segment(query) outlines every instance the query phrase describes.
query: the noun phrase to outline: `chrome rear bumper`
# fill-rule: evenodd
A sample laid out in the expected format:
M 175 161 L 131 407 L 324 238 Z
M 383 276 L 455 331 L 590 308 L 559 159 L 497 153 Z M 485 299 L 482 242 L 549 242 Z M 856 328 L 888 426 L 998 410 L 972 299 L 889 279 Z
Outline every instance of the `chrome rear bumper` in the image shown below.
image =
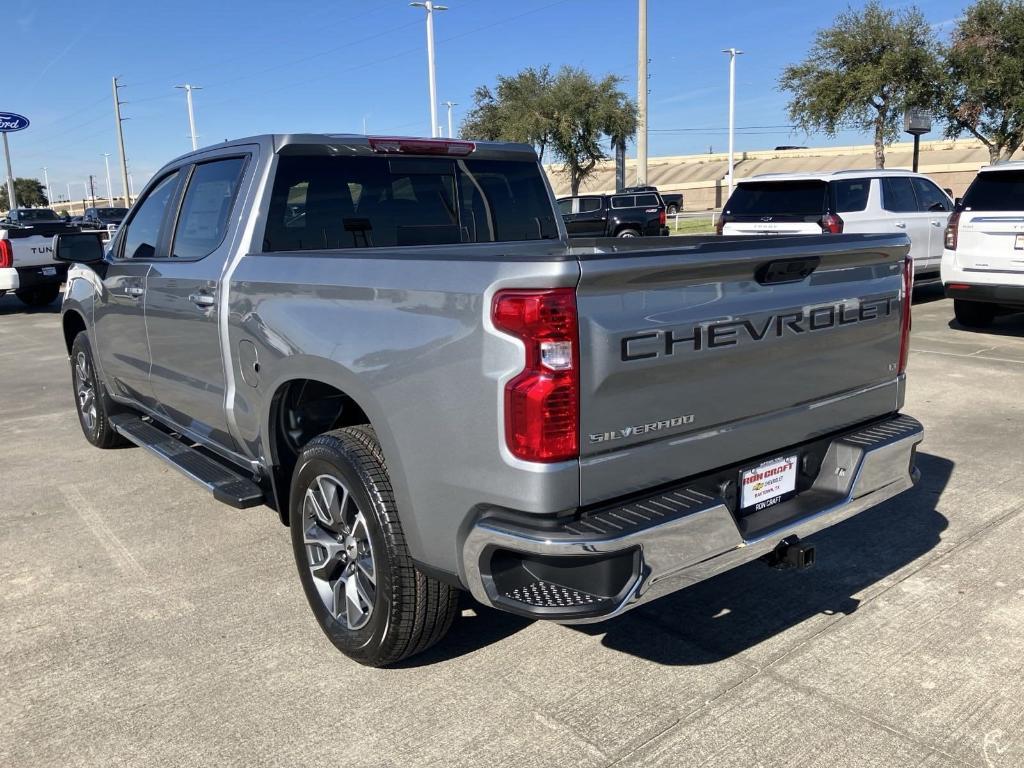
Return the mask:
M 710 494 L 693 482 L 579 516 L 543 529 L 499 517 L 480 519 L 468 534 L 463 547 L 464 574 L 472 594 L 483 603 L 515 613 L 567 623 L 582 623 L 606 620 L 642 604 L 773 552 L 783 540 L 802 539 L 851 517 L 912 487 L 921 475 L 913 465 L 916 446 L 923 440 L 923 426 L 911 417 L 900 415 L 832 438 L 813 483 L 791 500 L 737 520 L 723 497 Z

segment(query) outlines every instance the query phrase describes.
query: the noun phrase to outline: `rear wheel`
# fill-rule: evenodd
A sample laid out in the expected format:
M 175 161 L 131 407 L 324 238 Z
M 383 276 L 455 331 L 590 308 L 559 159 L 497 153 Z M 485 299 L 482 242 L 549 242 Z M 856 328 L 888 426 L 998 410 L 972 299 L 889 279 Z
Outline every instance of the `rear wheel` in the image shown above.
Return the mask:
M 954 313 L 957 320 L 961 325 L 970 328 L 982 328 L 991 325 L 995 317 L 997 309 L 996 305 L 990 303 L 969 301 L 960 299 L 954 299 Z
M 87 440 L 93 445 L 100 448 L 112 448 L 128 442 L 115 431 L 109 420 L 113 406 L 97 375 L 88 338 L 85 332 L 80 332 L 74 339 L 71 351 L 72 380 L 80 426 Z
M 290 525 L 295 559 L 307 600 L 323 631 L 337 648 L 360 664 L 383 667 L 423 651 L 444 637 L 457 612 L 457 590 L 416 570 L 405 543 L 384 458 L 372 427 L 357 426 L 331 431 L 312 439 L 301 451 L 293 477 L 290 498 Z
M 640 233 L 634 229 L 626 228 L 617 233 L 617 237 L 622 238 L 628 238 L 639 237 Z
M 60 292 L 60 285 L 47 285 L 30 289 L 20 290 L 16 292 L 16 296 L 26 305 L 32 307 L 37 307 L 48 306 L 56 299 Z
M 669 204 L 666 208 L 666 214 L 671 216 L 677 214 L 679 210 L 677 205 L 673 204 Z

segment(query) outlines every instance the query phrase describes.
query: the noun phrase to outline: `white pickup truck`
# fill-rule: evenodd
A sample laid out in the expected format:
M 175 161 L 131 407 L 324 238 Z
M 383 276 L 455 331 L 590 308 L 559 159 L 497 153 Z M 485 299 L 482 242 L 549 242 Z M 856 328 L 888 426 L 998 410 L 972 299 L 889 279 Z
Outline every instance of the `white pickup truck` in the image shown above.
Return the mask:
M 68 224 L 51 209 L 41 208 L 13 209 L 0 223 L 0 296 L 13 291 L 21 301 L 29 306 L 46 306 L 56 299 L 67 274 L 67 265 L 53 260 L 52 238 L 55 234 L 77 231 L 77 227 Z

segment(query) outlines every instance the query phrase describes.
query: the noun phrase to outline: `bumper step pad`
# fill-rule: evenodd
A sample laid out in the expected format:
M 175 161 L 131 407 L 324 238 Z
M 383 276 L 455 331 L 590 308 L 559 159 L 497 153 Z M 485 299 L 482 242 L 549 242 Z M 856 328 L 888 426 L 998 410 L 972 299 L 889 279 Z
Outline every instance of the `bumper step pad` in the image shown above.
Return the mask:
M 530 606 L 544 608 L 566 608 L 590 605 L 594 605 L 606 599 L 581 591 L 542 580 L 538 580 L 512 589 L 505 594 L 507 598 Z
M 216 500 L 239 509 L 253 507 L 264 503 L 264 494 L 256 483 L 190 446 L 175 436 L 159 429 L 155 425 L 136 416 L 125 414 L 118 414 L 111 417 L 111 423 L 118 432 L 133 443 L 148 450 L 191 479 L 211 492 Z

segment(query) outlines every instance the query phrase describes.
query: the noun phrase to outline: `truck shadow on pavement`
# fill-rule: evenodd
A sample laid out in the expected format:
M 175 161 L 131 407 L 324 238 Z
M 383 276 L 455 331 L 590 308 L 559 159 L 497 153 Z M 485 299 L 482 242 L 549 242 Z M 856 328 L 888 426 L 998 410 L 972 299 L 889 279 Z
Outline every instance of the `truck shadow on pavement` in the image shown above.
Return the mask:
M 727 659 L 817 615 L 854 614 L 861 602 L 853 596 L 912 564 L 936 546 L 948 520 L 935 509 L 955 465 L 945 458 L 918 452 L 917 463 L 923 477 L 918 487 L 811 538 L 817 549 L 817 564 L 807 572 L 775 571 L 756 561 L 665 597 L 608 622 L 565 628 L 602 637 L 603 646 L 664 665 L 702 665 Z M 527 627 L 529 620 L 479 606 L 467 595 L 462 595 L 462 608 L 473 608 L 473 616 L 462 615 L 444 642 L 402 666 L 421 666 L 442 662 L 496 643 Z
M 40 307 L 30 307 L 21 302 L 15 295 L 11 294 L 0 297 L 0 316 L 20 314 L 59 314 L 61 310 L 61 302 L 56 300 L 47 305 Z
M 990 326 L 981 328 L 970 328 L 962 325 L 954 319 L 949 320 L 948 327 L 953 330 L 975 334 L 981 336 L 991 336 L 1024 337 L 1024 313 L 1018 312 L 998 314 Z

